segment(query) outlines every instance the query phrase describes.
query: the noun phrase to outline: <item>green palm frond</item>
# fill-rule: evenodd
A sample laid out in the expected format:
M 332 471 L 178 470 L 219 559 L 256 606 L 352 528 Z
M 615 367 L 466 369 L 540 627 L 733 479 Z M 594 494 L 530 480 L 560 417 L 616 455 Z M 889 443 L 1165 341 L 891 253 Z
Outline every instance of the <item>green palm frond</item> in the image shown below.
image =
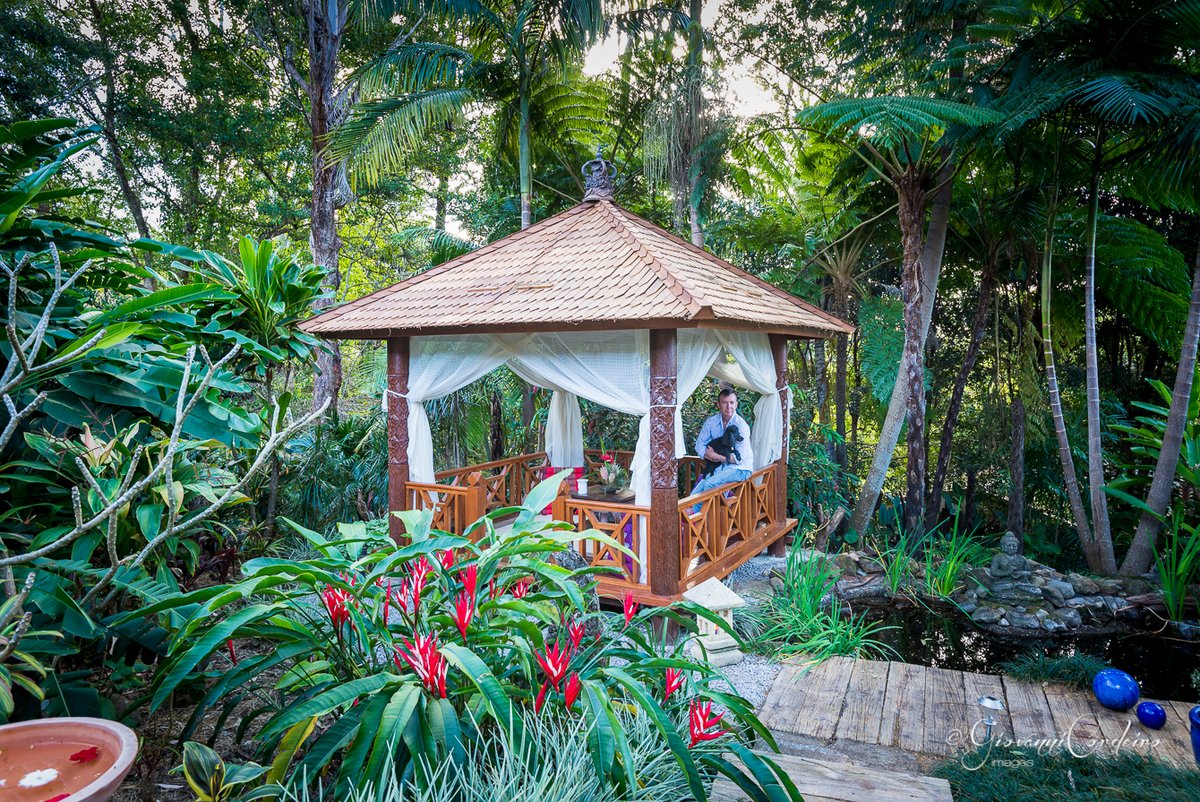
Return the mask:
M 400 97 L 363 102 L 355 106 L 349 119 L 338 128 L 329 145 L 329 152 L 332 158 L 346 161 L 353 184 L 360 180 L 372 185 L 384 174 L 400 169 L 404 165 L 407 155 L 421 145 L 430 129 L 461 120 L 465 107 L 478 99 L 477 91 L 469 88 L 424 90 Z
M 1001 122 L 1003 118 L 999 112 L 955 101 L 936 98 L 888 96 L 865 98 L 846 98 L 829 101 L 800 111 L 797 116 L 798 122 L 818 127 L 833 134 L 867 139 L 875 145 L 890 149 L 907 142 L 935 138 L 950 127 L 981 128 Z
M 470 240 L 456 236 L 444 230 L 427 227 L 411 227 L 400 230 L 393 237 L 399 243 L 416 243 L 424 246 L 430 252 L 430 264 L 435 265 L 477 249 L 478 245 Z
M 368 100 L 405 95 L 433 87 L 449 87 L 459 84 L 466 73 L 474 66 L 475 56 L 462 48 L 440 43 L 418 42 L 400 46 L 365 64 L 351 78 L 357 81 L 361 97 Z
M 1090 108 L 1099 118 L 1120 125 L 1135 125 L 1141 123 L 1156 123 L 1171 115 L 1179 103 L 1173 98 L 1162 94 L 1155 88 L 1148 89 L 1143 81 L 1137 75 L 1109 73 L 1095 76 L 1071 93 L 1071 98 Z
M 1106 299 L 1138 330 L 1154 340 L 1157 345 L 1169 353 L 1178 352 L 1180 338 L 1185 326 L 1190 292 L 1191 277 L 1184 256 L 1169 244 L 1161 234 L 1136 220 L 1106 216 L 1099 219 L 1097 247 L 1097 286 Z

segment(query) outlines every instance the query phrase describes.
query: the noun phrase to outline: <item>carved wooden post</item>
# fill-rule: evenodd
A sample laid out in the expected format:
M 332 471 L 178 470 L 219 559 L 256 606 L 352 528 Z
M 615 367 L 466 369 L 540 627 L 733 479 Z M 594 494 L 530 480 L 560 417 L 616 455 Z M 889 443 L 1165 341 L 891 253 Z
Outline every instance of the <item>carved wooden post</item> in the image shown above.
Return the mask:
M 788 432 L 790 416 L 788 394 L 784 391 L 787 387 L 787 338 L 780 334 L 770 334 L 769 338 L 773 355 L 777 381 L 776 386 L 780 393 L 782 409 L 783 423 L 781 454 L 776 464 L 775 477 L 776 482 L 775 493 L 775 518 L 780 524 L 786 519 L 787 503 L 787 466 Z M 781 537 L 771 545 L 769 551 L 774 556 L 784 556 L 786 549 L 785 539 Z
M 674 329 L 649 331 L 650 357 L 650 406 L 651 490 L 647 558 L 652 593 L 663 596 L 675 596 L 679 591 L 681 570 L 680 519 L 678 511 L 678 484 L 674 418 L 677 390 L 676 376 L 677 370 L 676 333 Z
M 399 540 L 404 534 L 403 524 L 389 513 L 406 509 L 406 486 L 409 478 L 408 455 L 408 402 L 403 396 L 408 392 L 410 344 L 409 337 L 389 338 L 387 342 L 388 369 L 386 386 L 388 433 L 388 505 L 389 533 L 393 539 Z
M 460 524 L 462 530 L 454 534 L 463 534 L 468 527 L 487 512 L 487 489 L 483 481 L 483 473 L 476 471 L 468 475 L 466 484 L 467 488 L 464 506 L 464 517 Z

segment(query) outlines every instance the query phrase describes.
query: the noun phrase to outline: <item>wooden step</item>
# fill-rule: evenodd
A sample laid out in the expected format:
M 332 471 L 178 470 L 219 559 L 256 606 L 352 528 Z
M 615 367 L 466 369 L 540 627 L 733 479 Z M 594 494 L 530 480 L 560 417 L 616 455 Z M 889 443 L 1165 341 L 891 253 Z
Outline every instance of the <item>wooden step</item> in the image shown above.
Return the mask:
M 807 802 L 953 802 L 950 786 L 946 780 L 926 776 L 781 754 L 768 754 L 790 777 Z M 734 784 L 720 777 L 715 783 L 710 799 L 714 802 L 749 802 L 749 797 Z

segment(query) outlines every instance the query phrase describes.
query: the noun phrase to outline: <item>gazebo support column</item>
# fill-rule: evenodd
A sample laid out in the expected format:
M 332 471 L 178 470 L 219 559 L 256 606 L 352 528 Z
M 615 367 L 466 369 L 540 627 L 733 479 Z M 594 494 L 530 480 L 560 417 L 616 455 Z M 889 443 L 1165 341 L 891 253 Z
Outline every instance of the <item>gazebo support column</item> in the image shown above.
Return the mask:
M 389 513 L 406 509 L 406 487 L 409 477 L 408 454 L 408 402 L 404 396 L 409 390 L 410 342 L 408 336 L 387 339 L 387 394 L 388 450 L 388 508 L 389 534 L 397 541 L 404 533 L 403 523 Z
M 677 401 L 677 338 L 675 329 L 653 330 L 649 332 L 650 358 L 650 405 L 651 491 L 647 552 L 651 590 L 655 595 L 674 596 L 679 592 L 681 569 L 680 523 L 674 415 Z
M 777 462 L 776 479 L 776 519 L 781 522 L 786 519 L 787 505 L 787 475 L 789 412 L 789 398 L 785 390 L 787 386 L 787 338 L 780 334 L 770 334 L 769 339 L 773 356 L 776 375 L 776 386 L 780 393 L 783 421 L 781 455 Z M 774 556 L 783 556 L 786 552 L 785 538 L 781 537 L 769 546 L 769 553 Z

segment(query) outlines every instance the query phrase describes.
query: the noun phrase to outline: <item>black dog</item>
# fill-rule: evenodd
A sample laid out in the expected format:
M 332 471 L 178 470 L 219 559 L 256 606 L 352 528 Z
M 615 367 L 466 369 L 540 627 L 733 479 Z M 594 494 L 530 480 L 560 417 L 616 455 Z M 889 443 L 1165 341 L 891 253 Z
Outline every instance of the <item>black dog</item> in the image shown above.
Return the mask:
M 708 445 L 715 451 L 727 459 L 731 456 L 740 463 L 741 455 L 737 447 L 744 439 L 738 427 L 732 425 L 727 427 L 722 435 L 710 441 Z M 705 459 L 703 469 L 699 477 L 704 478 L 712 474 L 719 465 L 724 464 Z

